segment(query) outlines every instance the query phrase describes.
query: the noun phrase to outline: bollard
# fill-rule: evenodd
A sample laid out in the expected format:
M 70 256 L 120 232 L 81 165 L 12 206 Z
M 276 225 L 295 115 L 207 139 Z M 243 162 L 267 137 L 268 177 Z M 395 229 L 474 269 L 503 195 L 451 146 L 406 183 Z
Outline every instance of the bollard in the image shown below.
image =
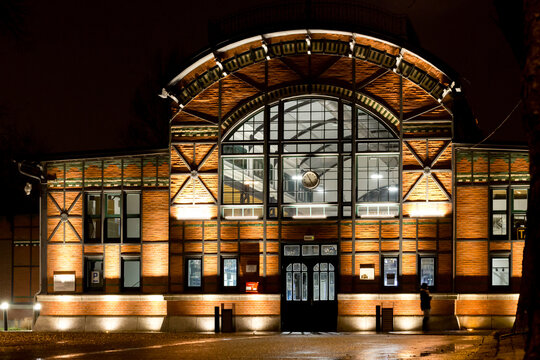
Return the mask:
M 3 302 L 0 307 L 3 311 L 3 325 L 4 331 L 7 331 L 8 329 L 8 324 L 7 313 L 9 306 L 10 305 L 6 302 Z
M 380 332 L 381 330 L 381 307 L 382 306 L 378 305 L 376 307 L 376 332 Z
M 219 317 L 220 317 L 219 311 L 219 307 L 217 305 L 215 308 L 214 320 L 215 326 L 215 333 L 219 333 L 220 331 L 220 321 Z

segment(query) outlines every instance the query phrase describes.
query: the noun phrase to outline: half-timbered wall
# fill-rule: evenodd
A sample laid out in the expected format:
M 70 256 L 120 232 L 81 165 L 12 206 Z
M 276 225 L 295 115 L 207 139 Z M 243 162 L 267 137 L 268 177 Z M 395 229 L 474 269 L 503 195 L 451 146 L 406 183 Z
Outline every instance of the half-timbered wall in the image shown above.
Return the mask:
M 44 199 L 47 203 L 47 228 L 46 232 L 47 250 L 47 292 L 54 293 L 53 274 L 58 273 L 75 273 L 77 294 L 83 292 L 84 262 L 86 257 L 103 257 L 103 291 L 107 293 L 118 293 L 120 289 L 122 257 L 138 257 L 141 263 L 141 287 L 143 292 L 166 292 L 168 287 L 168 270 L 169 234 L 168 230 L 169 196 L 169 158 L 166 153 L 153 155 L 117 157 L 62 161 L 47 163 L 47 175 L 50 179 Z M 141 197 L 140 214 L 140 240 L 135 243 L 129 243 L 121 238 L 115 243 L 107 243 L 103 241 L 97 244 L 88 242 L 84 230 L 86 194 L 122 194 L 127 191 L 138 193 Z

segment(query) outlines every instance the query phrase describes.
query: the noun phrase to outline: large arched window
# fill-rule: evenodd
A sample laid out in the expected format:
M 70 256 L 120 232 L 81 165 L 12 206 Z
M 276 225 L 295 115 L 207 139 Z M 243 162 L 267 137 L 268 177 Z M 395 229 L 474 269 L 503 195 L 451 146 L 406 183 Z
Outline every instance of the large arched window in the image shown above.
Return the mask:
M 260 218 L 266 210 L 269 218 L 309 218 L 350 217 L 355 206 L 358 217 L 393 217 L 399 214 L 399 142 L 395 133 L 381 121 L 359 106 L 354 112 L 351 104 L 335 99 L 319 97 L 302 97 L 282 100 L 258 110 L 247 117 L 224 136 L 222 143 L 222 192 L 221 196 L 222 214 L 225 218 L 246 219 Z M 357 177 L 353 183 L 353 174 Z M 352 189 L 356 182 L 356 190 Z

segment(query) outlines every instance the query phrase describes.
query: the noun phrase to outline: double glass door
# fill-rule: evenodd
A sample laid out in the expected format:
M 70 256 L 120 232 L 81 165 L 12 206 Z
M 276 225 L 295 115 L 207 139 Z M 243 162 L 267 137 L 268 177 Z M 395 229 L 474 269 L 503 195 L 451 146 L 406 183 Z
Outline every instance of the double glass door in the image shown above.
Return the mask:
M 287 244 L 282 246 L 282 289 L 281 314 L 283 331 L 335 331 L 337 326 L 337 279 L 338 275 L 337 262 L 337 244 Z

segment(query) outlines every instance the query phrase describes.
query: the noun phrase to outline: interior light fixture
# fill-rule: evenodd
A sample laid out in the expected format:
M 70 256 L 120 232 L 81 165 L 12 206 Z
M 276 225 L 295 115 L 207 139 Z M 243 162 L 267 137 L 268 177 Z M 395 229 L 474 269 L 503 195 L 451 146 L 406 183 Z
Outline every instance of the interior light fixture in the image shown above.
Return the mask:
M 239 215 L 237 216 L 225 216 L 224 218 L 228 220 L 255 220 L 260 219 L 260 217 L 255 215 L 248 215 L 242 216 L 244 215 Z
M 382 179 L 383 177 L 383 175 L 381 174 L 371 174 L 371 176 L 369 176 L 373 179 Z
M 211 208 L 206 206 L 179 206 L 177 209 L 176 220 L 204 220 L 212 218 Z
M 389 192 L 397 192 L 398 190 L 397 186 L 389 186 L 388 189 Z
M 325 215 L 295 215 L 291 218 L 296 219 L 325 219 L 328 217 Z

